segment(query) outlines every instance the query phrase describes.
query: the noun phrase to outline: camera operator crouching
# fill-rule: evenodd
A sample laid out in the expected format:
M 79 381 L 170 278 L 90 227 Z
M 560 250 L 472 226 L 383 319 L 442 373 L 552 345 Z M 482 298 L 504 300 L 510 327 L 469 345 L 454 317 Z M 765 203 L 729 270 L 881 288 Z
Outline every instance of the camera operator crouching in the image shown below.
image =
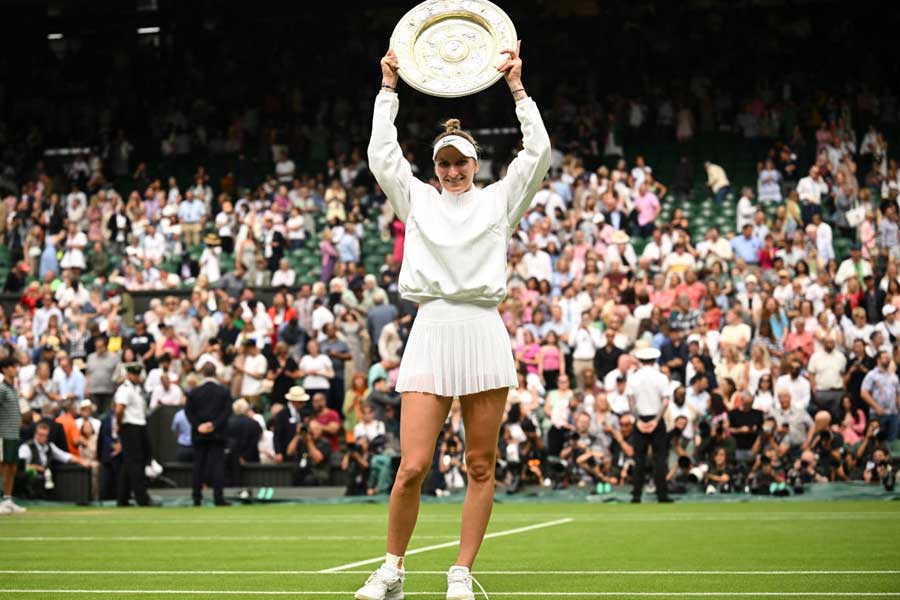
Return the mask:
M 347 452 L 342 459 L 341 468 L 348 476 L 346 496 L 385 494 L 389 492 L 392 484 L 395 467 L 394 458 L 399 458 L 399 453 L 393 438 L 393 434 L 388 434 L 385 422 L 376 418 L 374 406 L 367 402 L 362 406 L 360 422 L 353 429 L 353 442 L 347 444 Z
M 309 396 L 302 386 L 293 386 L 285 397 L 290 405 L 276 415 L 275 438 L 276 462 L 293 463 L 297 465 L 293 480 L 293 485 L 309 486 L 320 486 L 329 484 L 333 457 L 337 456 L 339 448 L 339 439 L 337 434 L 341 426 L 340 418 L 334 410 L 327 408 L 327 397 L 321 393 L 314 394 L 312 398 L 312 412 L 306 406 Z
M 617 479 L 612 473 L 612 461 L 606 447 L 598 436 L 591 435 L 589 431 L 591 420 L 590 416 L 585 412 L 578 412 L 575 418 L 575 430 L 567 436 L 567 440 L 560 454 L 560 458 L 566 462 L 567 470 L 570 481 L 577 482 L 578 487 L 584 487 L 589 484 L 594 486 L 617 483 Z

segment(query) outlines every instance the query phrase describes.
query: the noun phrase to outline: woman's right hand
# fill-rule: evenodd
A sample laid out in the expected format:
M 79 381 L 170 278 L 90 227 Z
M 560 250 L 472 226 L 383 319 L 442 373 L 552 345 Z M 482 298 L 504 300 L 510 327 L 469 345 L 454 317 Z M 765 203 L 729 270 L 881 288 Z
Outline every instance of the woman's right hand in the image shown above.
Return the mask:
M 399 63 L 396 54 L 393 49 L 389 49 L 385 56 L 381 59 L 380 63 L 382 72 L 382 83 L 390 86 L 396 89 L 398 78 Z

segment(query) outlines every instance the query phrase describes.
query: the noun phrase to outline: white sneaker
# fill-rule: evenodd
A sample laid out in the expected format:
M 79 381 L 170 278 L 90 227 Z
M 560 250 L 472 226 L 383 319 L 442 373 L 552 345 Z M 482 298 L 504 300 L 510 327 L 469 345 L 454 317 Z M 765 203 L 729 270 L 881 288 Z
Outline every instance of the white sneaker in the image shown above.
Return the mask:
M 452 566 L 447 573 L 448 589 L 446 596 L 446 600 L 474 600 L 474 595 L 472 589 L 472 576 L 468 568 L 463 566 Z
M 383 564 L 379 569 L 374 572 L 368 579 L 365 585 L 356 592 L 355 597 L 356 600 L 404 600 L 403 588 L 404 572 L 395 568 Z
M 19 514 L 27 512 L 27 509 L 16 504 L 10 499 L 5 499 L 0 505 L 0 514 Z

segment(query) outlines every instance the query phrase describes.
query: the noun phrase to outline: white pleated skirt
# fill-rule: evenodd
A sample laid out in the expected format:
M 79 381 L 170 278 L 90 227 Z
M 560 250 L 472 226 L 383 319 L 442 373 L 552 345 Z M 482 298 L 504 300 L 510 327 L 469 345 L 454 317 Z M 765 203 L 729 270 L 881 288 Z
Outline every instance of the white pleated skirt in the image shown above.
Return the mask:
M 457 397 L 499 388 L 517 387 L 517 377 L 511 344 L 506 328 L 496 307 L 486 307 L 440 300 L 434 300 L 420 305 L 419 309 L 402 356 L 396 388 L 398 392 L 424 392 L 446 397 Z

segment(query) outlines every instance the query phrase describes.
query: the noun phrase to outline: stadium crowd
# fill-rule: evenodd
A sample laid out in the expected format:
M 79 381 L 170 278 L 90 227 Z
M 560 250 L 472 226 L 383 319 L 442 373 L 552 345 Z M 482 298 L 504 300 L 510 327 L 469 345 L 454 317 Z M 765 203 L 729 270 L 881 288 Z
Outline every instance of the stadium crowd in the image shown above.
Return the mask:
M 879 127 L 897 107 L 869 92 L 801 107 L 779 98 L 736 104 L 698 79 L 691 83 L 697 103 L 612 99 L 605 113 L 590 113 L 561 102 L 548 120 L 557 137 L 551 173 L 509 243 L 508 297 L 499 305 L 521 375 L 518 388 L 510 391 L 497 471 L 510 492 L 529 482 L 555 488 L 587 485 L 601 493 L 632 478 L 634 416 L 628 401 L 636 350 L 652 346 L 660 351 L 659 369 L 670 379 L 672 401 L 665 415 L 671 456 L 670 490 L 786 494 L 810 482 L 858 480 L 892 487 L 891 453 L 900 432 L 900 344 L 900 172 Z M 271 173 L 246 189 L 227 171 L 213 176 L 202 166 L 186 181 L 137 160 L 123 132 L 101 153 L 78 156 L 56 177 L 38 164 L 0 204 L 0 229 L 8 272 L 3 289 L 21 298 L 0 316 L 1 352 L 19 365 L 3 374 L 21 403 L 20 485 L 27 494 L 44 495 L 52 488 L 51 463 L 76 462 L 92 470 L 94 497 L 113 497 L 122 454 L 115 409 L 121 388 L 133 372 L 150 411 L 183 404 L 187 394 L 211 377 L 227 387 L 235 401 L 227 430 L 230 462 L 296 465 L 295 484 L 341 484 L 352 494 L 380 494 L 389 490 L 399 450 L 400 401 L 392 386 L 417 307 L 397 297 L 405 231 L 367 170 L 364 147 L 348 147 L 313 173 L 291 159 L 291 144 L 270 144 Z M 695 177 L 691 139 L 727 122 L 733 144 L 748 143 L 757 155 L 756 181 L 734 184 L 716 156 L 702 154 L 704 177 Z M 443 494 L 465 486 L 465 433 L 455 404 L 436 452 L 434 492 Z M 665 183 L 636 149 L 653 137 L 677 140 L 684 154 Z M 215 152 L 238 153 L 253 115 L 230 124 Z M 193 428 L 181 410 L 173 419 L 180 461 L 191 460 Z M 175 133 L 161 141 L 163 157 L 189 154 Z M 411 151 L 408 156 L 420 178 L 429 179 L 428 163 Z M 156 292 L 145 309 L 136 309 L 135 295 Z

